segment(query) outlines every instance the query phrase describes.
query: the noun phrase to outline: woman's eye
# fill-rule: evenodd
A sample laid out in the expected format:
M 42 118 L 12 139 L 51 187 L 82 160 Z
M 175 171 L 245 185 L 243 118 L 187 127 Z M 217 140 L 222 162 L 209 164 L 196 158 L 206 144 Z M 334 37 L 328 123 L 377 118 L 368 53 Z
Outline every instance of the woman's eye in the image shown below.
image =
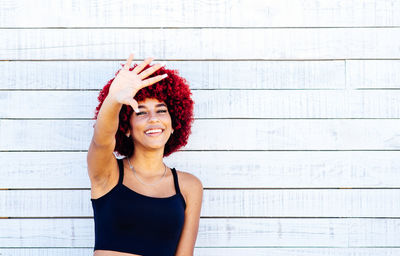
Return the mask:
M 142 112 L 144 111 L 137 113 L 135 114 L 137 115 L 146 114 L 146 112 Z M 164 112 L 164 113 L 168 111 L 166 110 L 160 110 L 156 112 Z

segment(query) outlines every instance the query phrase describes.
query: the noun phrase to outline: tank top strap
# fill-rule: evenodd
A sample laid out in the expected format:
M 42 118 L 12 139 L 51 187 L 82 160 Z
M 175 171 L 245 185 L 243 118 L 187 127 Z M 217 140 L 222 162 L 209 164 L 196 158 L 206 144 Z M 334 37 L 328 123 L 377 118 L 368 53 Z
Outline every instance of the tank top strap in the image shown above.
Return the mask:
M 180 191 L 178 180 L 177 173 L 175 169 L 176 168 L 172 168 L 171 170 L 173 175 L 175 188 L 177 194 L 178 194 L 182 193 Z
M 123 160 L 124 159 L 118 159 L 117 157 L 117 160 L 119 168 L 119 179 L 118 184 L 122 184 L 123 180 L 124 173 Z

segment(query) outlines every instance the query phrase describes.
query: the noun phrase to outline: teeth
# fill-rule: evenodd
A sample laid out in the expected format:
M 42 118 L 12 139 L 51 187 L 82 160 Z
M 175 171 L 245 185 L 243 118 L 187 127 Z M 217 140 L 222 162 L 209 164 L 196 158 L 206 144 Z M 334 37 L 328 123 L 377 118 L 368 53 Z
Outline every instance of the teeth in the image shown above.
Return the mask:
M 160 129 L 152 129 L 145 132 L 146 133 L 151 133 L 162 132 L 162 130 Z

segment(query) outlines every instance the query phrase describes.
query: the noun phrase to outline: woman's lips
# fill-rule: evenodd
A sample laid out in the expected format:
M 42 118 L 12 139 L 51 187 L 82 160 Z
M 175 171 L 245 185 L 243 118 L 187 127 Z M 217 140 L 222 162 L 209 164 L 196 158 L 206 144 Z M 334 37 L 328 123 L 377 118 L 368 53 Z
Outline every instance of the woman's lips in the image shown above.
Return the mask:
M 159 132 L 153 133 L 146 133 L 144 134 L 151 137 L 155 137 L 161 134 L 163 131 Z

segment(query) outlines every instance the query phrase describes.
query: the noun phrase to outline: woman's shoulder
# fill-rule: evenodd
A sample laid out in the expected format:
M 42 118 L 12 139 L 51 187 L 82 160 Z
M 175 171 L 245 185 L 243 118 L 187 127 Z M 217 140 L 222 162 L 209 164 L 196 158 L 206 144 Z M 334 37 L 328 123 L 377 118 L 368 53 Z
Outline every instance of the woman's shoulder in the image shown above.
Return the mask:
M 191 173 L 183 171 L 177 170 L 176 171 L 178 176 L 179 186 L 181 191 L 185 198 L 189 198 L 194 195 L 197 195 L 202 194 L 203 190 L 203 186 L 202 182 L 198 177 Z

